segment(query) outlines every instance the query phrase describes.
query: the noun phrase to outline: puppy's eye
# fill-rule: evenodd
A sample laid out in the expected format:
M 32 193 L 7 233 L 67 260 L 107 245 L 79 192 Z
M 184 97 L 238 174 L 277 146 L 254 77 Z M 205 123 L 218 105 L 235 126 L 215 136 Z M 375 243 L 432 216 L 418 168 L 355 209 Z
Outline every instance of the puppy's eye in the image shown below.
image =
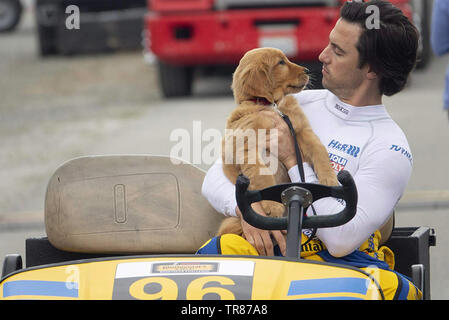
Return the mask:
M 279 63 L 281 65 L 285 65 L 285 61 L 284 60 L 280 60 Z

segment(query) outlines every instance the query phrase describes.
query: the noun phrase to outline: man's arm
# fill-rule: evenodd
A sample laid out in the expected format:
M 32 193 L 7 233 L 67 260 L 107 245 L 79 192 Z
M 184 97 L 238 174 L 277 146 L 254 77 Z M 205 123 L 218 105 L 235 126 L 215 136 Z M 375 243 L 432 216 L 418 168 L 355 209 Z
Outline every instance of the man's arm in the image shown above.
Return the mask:
M 244 221 L 238 208 L 235 196 L 235 185 L 228 180 L 223 171 L 221 158 L 219 158 L 211 167 L 207 172 L 202 187 L 202 194 L 217 211 L 227 216 L 236 216 L 241 218 L 242 229 L 247 241 L 254 246 L 260 255 L 274 256 L 273 243 L 270 237 L 270 233 L 276 240 L 282 253 L 285 255 L 286 246 L 284 237 L 280 231 L 270 231 L 257 229 Z M 265 214 L 260 203 L 253 203 L 253 209 L 261 215 Z
M 356 216 L 347 223 L 339 227 L 318 229 L 317 236 L 325 245 L 331 255 L 339 257 L 349 254 L 360 247 L 372 233 L 380 228 L 389 218 L 393 210 L 403 193 L 411 175 L 412 167 L 409 159 L 400 152 L 383 147 L 366 153 L 360 163 L 359 169 L 353 177 L 358 191 L 358 202 Z M 344 206 L 334 198 L 325 198 L 315 202 L 314 206 L 318 215 L 334 214 L 342 210 Z
M 228 180 L 223 171 L 221 156 L 215 162 L 208 170 L 202 184 L 202 194 L 209 202 L 215 210 L 227 216 L 237 216 L 236 210 L 237 204 L 235 197 L 235 186 Z

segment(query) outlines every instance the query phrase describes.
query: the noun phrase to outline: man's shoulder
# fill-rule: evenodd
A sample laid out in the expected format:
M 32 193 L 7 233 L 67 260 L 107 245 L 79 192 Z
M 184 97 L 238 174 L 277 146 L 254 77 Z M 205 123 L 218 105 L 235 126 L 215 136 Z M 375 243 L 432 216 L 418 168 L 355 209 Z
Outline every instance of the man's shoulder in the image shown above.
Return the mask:
M 407 137 L 402 129 L 393 119 L 389 117 L 390 118 L 381 119 L 377 121 L 373 121 L 372 124 L 374 131 L 374 135 L 379 141 L 383 141 L 387 142 L 399 140 L 407 142 Z
M 299 92 L 299 93 L 294 95 L 300 105 L 303 106 L 318 101 L 325 100 L 329 93 L 330 92 L 326 89 L 310 89 Z
M 401 157 L 405 158 L 412 164 L 413 161 L 412 154 L 406 135 L 400 127 L 395 121 L 390 118 L 378 121 L 372 122 L 373 128 L 373 135 L 370 140 L 367 146 L 373 152 L 380 152 L 389 157 L 389 159 L 392 155 L 394 159 L 398 154 Z

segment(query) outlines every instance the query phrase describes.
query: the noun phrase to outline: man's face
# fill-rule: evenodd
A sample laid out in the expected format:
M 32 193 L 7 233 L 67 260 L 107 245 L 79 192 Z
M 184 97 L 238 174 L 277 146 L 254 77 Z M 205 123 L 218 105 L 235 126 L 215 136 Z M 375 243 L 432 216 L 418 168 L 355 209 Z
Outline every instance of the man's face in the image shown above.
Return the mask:
M 367 68 L 359 68 L 359 54 L 356 47 L 359 37 L 362 32 L 362 28 L 358 24 L 352 23 L 339 19 L 329 36 L 329 45 L 320 53 L 319 60 L 324 64 L 322 69 L 323 77 L 322 81 L 323 87 L 329 90 L 338 96 L 346 98 L 352 95 L 361 84 L 365 78 Z

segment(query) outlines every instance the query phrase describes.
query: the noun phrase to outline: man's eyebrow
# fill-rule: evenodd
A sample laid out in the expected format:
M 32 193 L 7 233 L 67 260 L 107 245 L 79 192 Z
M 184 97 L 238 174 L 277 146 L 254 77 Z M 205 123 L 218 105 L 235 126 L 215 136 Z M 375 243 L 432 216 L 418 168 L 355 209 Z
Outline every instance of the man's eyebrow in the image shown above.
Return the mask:
M 329 42 L 332 44 L 330 45 L 337 49 L 343 53 L 346 53 L 346 51 L 344 50 L 339 46 L 335 43 L 333 42 Z

